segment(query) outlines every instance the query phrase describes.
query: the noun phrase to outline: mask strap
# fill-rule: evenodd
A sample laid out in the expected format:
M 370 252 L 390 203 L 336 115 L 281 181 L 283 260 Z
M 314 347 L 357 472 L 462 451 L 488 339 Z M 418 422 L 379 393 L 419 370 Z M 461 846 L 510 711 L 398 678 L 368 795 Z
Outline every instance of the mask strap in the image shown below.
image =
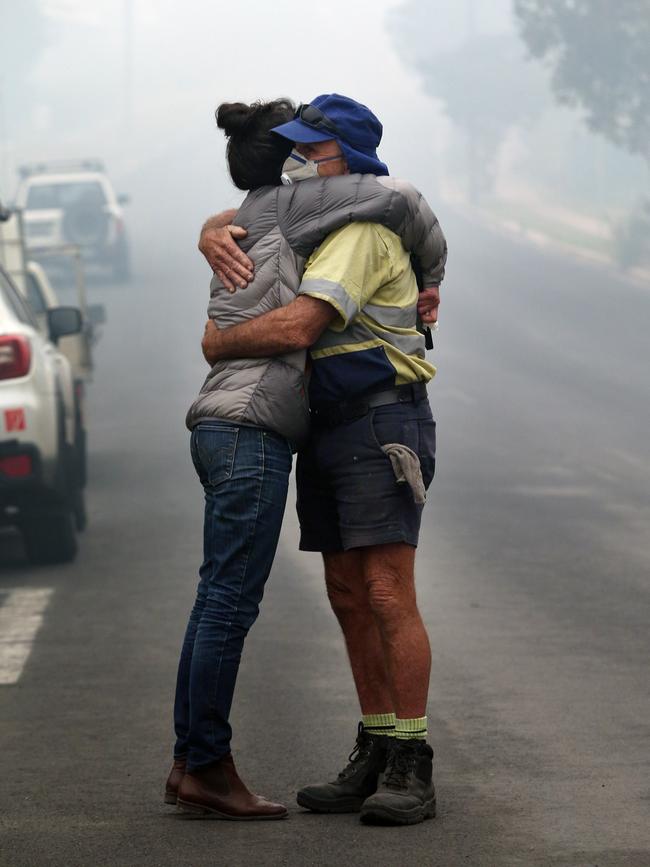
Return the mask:
M 317 163 L 318 164 L 331 161 L 343 159 L 343 155 L 335 155 L 337 156 L 332 156 L 313 160 L 313 162 Z

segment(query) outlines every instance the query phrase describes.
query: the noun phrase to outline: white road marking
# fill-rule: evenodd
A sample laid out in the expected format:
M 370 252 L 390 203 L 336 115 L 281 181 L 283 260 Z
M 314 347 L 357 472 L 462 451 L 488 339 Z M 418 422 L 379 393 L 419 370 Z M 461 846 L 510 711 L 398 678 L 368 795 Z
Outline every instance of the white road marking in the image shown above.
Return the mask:
M 17 682 L 30 655 L 35 637 L 43 621 L 43 616 L 53 592 L 52 588 L 39 588 L 33 589 L 21 588 L 8 591 L 5 601 L 0 606 L 0 685 L 11 685 Z

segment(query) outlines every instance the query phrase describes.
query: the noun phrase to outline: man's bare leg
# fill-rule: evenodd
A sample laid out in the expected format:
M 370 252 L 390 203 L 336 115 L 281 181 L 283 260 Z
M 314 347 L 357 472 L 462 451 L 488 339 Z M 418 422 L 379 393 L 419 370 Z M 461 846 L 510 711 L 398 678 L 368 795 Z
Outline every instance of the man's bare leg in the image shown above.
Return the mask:
M 305 786 L 297 794 L 297 801 L 300 806 L 319 812 L 358 812 L 367 798 L 377 790 L 379 775 L 385 770 L 388 750 L 387 745 L 388 739 L 366 722 L 378 723 L 381 715 L 382 723 L 390 720 L 391 734 L 394 726 L 392 702 L 384 660 L 384 649 L 375 616 L 370 608 L 368 593 L 364 579 L 361 550 L 324 555 L 328 597 L 343 631 L 364 721 L 364 725 L 346 768 L 333 781 Z
M 362 822 L 373 824 L 411 824 L 436 816 L 436 796 L 433 778 L 433 750 L 426 741 L 427 731 L 426 708 L 431 662 L 429 641 L 417 607 L 414 580 L 414 548 L 403 543 L 393 543 L 362 549 L 363 572 L 369 599 L 381 636 L 396 716 L 395 733 L 387 757 L 385 773 L 378 780 L 377 790 L 364 801 L 360 810 Z
M 360 554 L 361 568 L 368 595 L 368 601 L 380 634 L 393 709 L 398 720 L 425 717 L 431 665 L 431 655 L 428 637 L 417 606 L 414 576 L 415 548 L 404 543 L 392 543 L 359 549 L 355 552 Z M 364 657 L 362 642 L 355 651 L 359 657 L 357 663 L 360 671 L 364 671 L 369 661 Z M 353 617 L 350 631 L 355 629 Z
M 331 605 L 343 632 L 361 709 L 364 715 L 391 713 L 394 709 L 385 662 L 385 645 L 379 631 L 376 617 L 371 608 L 364 572 L 363 549 L 356 549 L 346 552 L 324 554 L 325 575 L 328 595 Z

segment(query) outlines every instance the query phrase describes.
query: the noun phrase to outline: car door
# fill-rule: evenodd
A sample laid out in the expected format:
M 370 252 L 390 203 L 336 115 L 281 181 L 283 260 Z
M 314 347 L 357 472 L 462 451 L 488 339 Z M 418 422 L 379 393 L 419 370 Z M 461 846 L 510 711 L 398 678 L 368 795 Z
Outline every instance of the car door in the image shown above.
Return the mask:
M 27 299 L 39 322 L 45 335 L 49 338 L 47 323 L 47 310 L 59 306 L 60 302 L 42 266 L 34 262 L 29 262 L 26 271 L 26 283 Z M 92 363 L 91 344 L 93 333 L 92 325 L 83 312 L 84 320 L 84 327 L 79 334 L 70 335 L 60 338 L 57 349 L 69 360 L 74 381 L 87 381 L 92 371 Z M 72 306 L 81 306 L 78 300 L 73 302 Z
M 23 298 L 18 292 L 14 292 L 16 312 L 25 323 L 33 325 L 38 331 L 42 342 L 41 348 L 48 368 L 52 370 L 56 392 L 61 401 L 64 415 L 65 438 L 68 443 L 72 443 L 74 439 L 75 412 L 73 376 L 70 363 L 63 353 L 50 341 L 47 318 L 47 303 L 34 276 L 28 271 L 26 277 L 26 283 L 29 301 Z

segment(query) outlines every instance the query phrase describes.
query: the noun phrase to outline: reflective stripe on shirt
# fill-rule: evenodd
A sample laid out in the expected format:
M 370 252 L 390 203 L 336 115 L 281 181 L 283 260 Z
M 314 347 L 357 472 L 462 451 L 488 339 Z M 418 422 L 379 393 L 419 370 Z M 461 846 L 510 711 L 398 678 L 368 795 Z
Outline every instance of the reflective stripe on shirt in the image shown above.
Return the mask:
M 425 360 L 424 336 L 416 329 L 418 290 L 409 255 L 404 249 L 398 236 L 381 225 L 372 223 L 352 223 L 332 233 L 308 260 L 299 292 L 329 302 L 339 315 L 311 348 L 313 364 L 310 387 L 311 403 L 341 400 L 362 392 L 418 381 L 428 382 L 435 373 L 435 368 Z

